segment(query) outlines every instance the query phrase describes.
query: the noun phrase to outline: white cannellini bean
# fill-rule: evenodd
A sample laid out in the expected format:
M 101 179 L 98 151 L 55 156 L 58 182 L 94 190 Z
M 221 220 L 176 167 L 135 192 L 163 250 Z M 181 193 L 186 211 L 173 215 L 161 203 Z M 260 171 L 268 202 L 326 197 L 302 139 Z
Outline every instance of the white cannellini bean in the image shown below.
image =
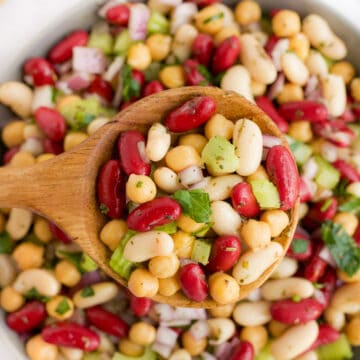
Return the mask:
M 235 152 L 239 160 L 239 166 L 236 172 L 240 175 L 247 176 L 255 172 L 259 166 L 261 162 L 263 149 L 263 137 L 260 129 L 258 125 L 254 122 L 248 119 L 239 119 L 235 124 L 233 134 L 233 143 L 235 147 Z
M 346 192 L 356 197 L 360 197 L 360 182 L 355 182 L 353 183 L 352 183 L 346 187 Z
M 334 294 L 332 298 L 331 297 L 330 307 L 332 307 L 336 310 L 348 314 L 352 314 L 356 313 L 360 311 L 360 282 L 356 282 L 354 283 L 350 283 L 343 286 L 337 289 Z
M 160 167 L 155 170 L 154 175 L 154 181 L 159 188 L 164 191 L 169 193 L 173 193 L 178 190 L 182 188 L 182 186 L 180 182 L 179 181 L 178 175 L 171 169 L 167 167 Z
M 248 71 L 244 66 L 240 65 L 236 65 L 231 67 L 227 70 L 222 78 L 220 86 L 223 90 L 233 91 L 249 100 L 249 101 L 254 102 L 254 99 L 252 94 L 251 85 L 251 79 L 250 75 Z
M 256 326 L 263 325 L 267 323 L 271 320 L 271 316 L 270 309 L 271 303 L 264 301 L 255 301 L 253 302 L 241 302 L 237 304 L 234 310 L 232 315 L 236 323 L 242 326 Z
M 275 339 L 271 345 L 271 352 L 276 360 L 287 360 L 292 359 L 299 355 L 309 348 L 316 339 L 318 335 L 319 329 L 318 325 L 316 321 L 309 321 L 308 323 L 294 326 L 288 329 L 279 337 Z
M 262 296 L 265 300 L 272 301 L 276 301 L 291 298 L 294 296 L 300 296 L 302 299 L 311 297 L 314 293 L 315 289 L 312 283 L 306 279 L 298 277 L 291 277 L 283 279 L 268 280 L 261 288 L 261 292 Z
M 308 38 L 312 46 L 319 49 L 324 55 L 334 60 L 339 60 L 345 57 L 347 53 L 346 47 L 343 41 L 333 33 L 326 20 L 320 16 L 315 14 L 310 14 L 304 18 L 303 23 L 303 31 Z
M 213 222 L 212 229 L 219 235 L 232 235 L 239 236 L 239 229 L 241 225 L 242 221 L 240 216 L 232 206 L 228 203 L 224 201 L 215 201 L 211 203 L 211 208 L 212 212 L 211 217 L 211 222 Z
M 339 331 L 345 326 L 346 320 L 345 314 L 342 312 L 337 310 L 330 306 L 329 306 L 325 309 L 324 313 L 324 317 L 327 323 L 335 329 Z
M 314 351 L 310 351 L 306 352 L 306 353 L 295 358 L 295 360 L 318 360 L 318 356 L 316 352 Z
M 59 349 L 62 355 L 68 360 L 80 360 L 83 358 L 84 354 L 84 353 L 81 349 L 65 347 L 61 346 L 60 345 Z
M 213 346 L 222 344 L 223 343 L 227 341 L 234 335 L 236 328 L 235 329 L 235 324 L 231 319 L 225 318 L 216 318 L 212 319 L 208 319 L 207 321 L 209 325 L 211 334 L 211 339 L 209 340 L 209 344 Z
M 299 84 L 297 85 L 304 86 L 309 78 L 309 72 L 303 61 L 293 52 L 285 52 L 281 57 L 281 64 L 285 75 L 288 80 L 292 83 Z
M 115 350 L 115 348 L 114 344 L 110 339 L 108 335 L 103 332 L 99 331 L 98 330 L 98 334 L 100 337 L 100 344 L 98 348 L 96 349 L 101 353 L 114 354 Z
M 33 213 L 29 210 L 17 208 L 12 208 L 5 228 L 8 233 L 13 240 L 19 240 L 25 236 L 28 232 L 31 226 L 33 218 Z
M 99 117 L 91 121 L 91 122 L 87 127 L 87 132 L 90 136 L 91 135 L 104 125 L 111 121 L 109 120 L 111 119 L 104 117 Z
M 247 69 L 254 80 L 260 83 L 266 84 L 270 84 L 274 82 L 277 75 L 277 71 L 271 59 L 267 54 L 262 46 L 252 34 L 245 34 L 240 37 L 241 48 L 240 57 L 241 62 Z
M 165 126 L 159 123 L 154 123 L 150 128 L 148 132 L 147 138 L 146 149 L 145 149 L 148 159 L 155 162 L 161 160 L 165 156 L 168 151 L 170 147 L 171 141 L 171 137 L 167 130 Z
M 234 175 L 225 175 L 216 177 L 212 177 L 207 184 L 204 189 L 209 195 L 210 201 L 224 200 L 230 197 L 232 189 L 235 185 L 243 181 L 242 177 L 238 175 L 232 174 Z
M 10 285 L 13 281 L 16 276 L 17 272 L 15 264 L 13 260 L 10 255 L 6 254 L 0 254 L 0 287 L 4 288 L 6 286 Z
M 194 40 L 198 34 L 198 30 L 194 26 L 190 24 L 184 24 L 179 27 L 175 34 L 172 46 L 172 52 L 177 58 L 181 62 L 183 62 L 190 57 L 191 53 L 191 47 Z
M 325 77 L 321 79 L 322 93 L 325 103 L 326 107 L 327 107 L 330 114 L 335 117 L 342 115 L 345 110 L 346 106 L 347 97 L 346 92 L 346 87 L 342 76 L 330 74 Z
M 192 357 L 188 351 L 184 349 L 176 349 L 169 358 L 169 360 L 191 360 L 192 358 Z
M 246 251 L 240 258 L 237 264 L 234 266 L 232 274 L 235 279 L 241 284 L 239 285 L 245 285 L 251 283 L 259 278 L 267 268 L 271 266 L 281 255 L 283 251 L 282 246 L 278 243 L 273 241 L 265 247 L 261 249 L 255 251 L 251 250 Z
M 193 17 L 197 12 L 197 6 L 193 3 L 189 2 L 185 2 L 177 6 L 172 10 L 171 15 L 170 26 L 170 30 L 171 34 L 175 34 L 178 29 L 183 25 L 189 23 L 191 23 Z
M 314 50 L 310 50 L 310 52 L 305 62 L 310 74 L 311 75 L 320 76 L 318 77 L 323 77 L 327 76 L 328 72 L 329 72 L 328 65 L 325 59 L 321 54 L 320 52 Z
M 111 300 L 116 297 L 119 291 L 118 287 L 115 283 L 109 282 L 102 282 L 90 286 L 92 290 L 93 290 L 94 294 L 90 296 L 84 297 L 82 295 L 82 289 L 76 292 L 73 298 L 74 305 L 80 308 L 87 308 L 105 303 Z
M 124 258 L 130 261 L 135 262 L 143 262 L 148 260 L 156 256 L 165 256 L 169 255 L 173 252 L 174 248 L 174 244 L 173 240 L 171 236 L 165 232 L 161 231 L 148 231 L 136 234 L 129 240 L 125 247 L 124 252 Z
M 22 272 L 18 275 L 13 284 L 13 288 L 18 292 L 22 294 L 26 294 L 30 289 L 34 288 L 42 295 L 51 297 L 56 295 L 60 292 L 61 288 L 60 282 L 56 279 L 55 275 L 51 271 L 43 269 L 30 269 Z
M 296 272 L 298 268 L 298 264 L 297 260 L 292 258 L 286 257 L 285 256 L 282 260 L 271 275 L 271 277 L 269 278 L 276 279 L 280 279 L 287 278 L 293 276 Z
M 14 81 L 10 81 L 4 83 L 0 85 L 0 102 L 9 107 L 18 115 L 24 118 L 30 116 L 32 112 L 33 93 L 30 87 L 21 82 Z
M 44 148 L 41 140 L 37 138 L 29 138 L 21 145 L 20 150 L 20 151 L 24 151 L 33 154 L 31 155 L 37 156 L 43 153 L 44 152 Z
M 35 112 L 39 107 L 43 106 L 51 108 L 54 108 L 55 106 L 52 99 L 53 97 L 53 90 L 52 86 L 48 85 L 43 85 L 45 86 L 35 87 L 34 89 L 32 107 L 32 111 Z

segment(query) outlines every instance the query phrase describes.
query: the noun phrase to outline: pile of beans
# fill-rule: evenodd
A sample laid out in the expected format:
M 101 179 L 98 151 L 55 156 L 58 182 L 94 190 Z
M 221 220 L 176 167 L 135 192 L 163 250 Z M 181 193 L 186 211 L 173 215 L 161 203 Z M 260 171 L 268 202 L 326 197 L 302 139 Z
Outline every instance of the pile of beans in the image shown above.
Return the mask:
M 90 32 L 78 30 L 65 37 L 43 58 L 28 59 L 24 67 L 24 82 L 10 81 L 0 85 L 0 102 L 13 110 L 16 116 L 2 130 L 2 139 L 7 149 L 2 159 L 5 166 L 26 167 L 48 159 L 77 145 L 104 124 L 120 109 L 139 98 L 164 89 L 187 85 L 215 85 L 238 92 L 261 107 L 286 135 L 300 173 L 300 223 L 287 255 L 267 282 L 244 301 L 224 305 L 212 310 L 175 308 L 132 295 L 108 279 L 96 266 L 60 229 L 42 218 L 22 209 L 0 209 L 0 306 L 6 312 L 5 320 L 10 329 L 18 333 L 30 360 L 112 359 L 121 360 L 143 356 L 149 359 L 189 360 L 193 359 L 258 360 L 338 360 L 352 357 L 349 345 L 360 346 L 360 278 L 359 261 L 360 231 L 358 216 L 360 192 L 359 120 L 360 114 L 360 79 L 351 63 L 345 60 L 346 46 L 319 15 L 311 14 L 302 19 L 294 11 L 277 9 L 266 15 L 253 0 L 242 0 L 232 10 L 224 5 L 207 1 L 172 3 L 152 0 L 147 4 L 121 4 L 112 0 L 99 10 L 101 19 Z M 126 230 L 125 221 L 115 218 L 106 224 L 99 236 L 114 252 Z M 209 139 L 197 133 L 189 145 L 197 147 Z M 84 53 L 93 61 L 84 63 Z

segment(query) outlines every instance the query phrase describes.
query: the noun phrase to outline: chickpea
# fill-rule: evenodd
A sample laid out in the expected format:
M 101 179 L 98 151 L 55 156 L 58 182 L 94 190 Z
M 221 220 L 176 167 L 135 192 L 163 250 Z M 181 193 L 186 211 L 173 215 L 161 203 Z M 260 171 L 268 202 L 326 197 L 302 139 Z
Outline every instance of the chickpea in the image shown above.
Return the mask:
M 353 236 L 359 223 L 359 221 L 357 217 L 353 213 L 345 212 L 339 212 L 341 213 L 337 213 L 333 219 L 333 222 L 342 225 L 342 226 L 347 233 L 351 236 Z
M 240 293 L 240 289 L 239 285 L 235 279 L 231 276 L 225 273 L 218 272 L 211 275 L 209 279 L 209 290 L 210 294 L 214 300 L 221 304 L 225 305 L 227 304 L 236 302 L 239 298 Z
M 345 84 L 349 84 L 354 77 L 355 75 L 355 70 L 353 66 L 350 62 L 346 61 L 342 61 L 335 63 L 330 69 L 330 73 L 341 76 L 344 80 Z
M 159 286 L 159 282 L 157 278 L 151 274 L 147 269 L 138 268 L 132 272 L 128 281 L 128 288 L 135 296 L 140 297 L 152 297 L 156 295 L 158 291 Z
M 36 162 L 39 163 L 45 161 L 46 161 L 55 157 L 55 155 L 50 153 L 43 153 L 45 154 L 41 154 L 36 158 Z
M 26 125 L 25 121 L 20 120 L 16 120 L 8 123 L 5 125 L 2 131 L 2 139 L 5 145 L 9 148 L 19 145 L 21 145 L 25 140 L 24 133 L 24 129 Z
M 296 34 L 290 38 L 289 45 L 289 50 L 293 51 L 302 61 L 305 61 L 309 54 L 310 50 L 310 43 L 308 37 L 303 33 L 298 33 Z
M 176 172 L 179 172 L 190 166 L 201 166 L 202 162 L 200 156 L 192 146 L 183 145 L 179 145 L 169 150 L 165 157 L 165 161 L 167 166 Z
M 65 320 L 69 318 L 73 315 L 74 309 L 74 305 L 71 299 L 65 296 L 59 296 L 61 295 L 51 298 L 46 304 L 46 308 L 48 315 L 58 320 Z
M 351 82 L 351 94 L 355 101 L 360 101 L 360 77 L 356 77 L 358 78 L 354 78 Z
M 234 127 L 234 123 L 223 116 L 224 115 L 218 114 L 214 114 L 208 121 L 205 125 L 204 132 L 206 137 L 209 139 L 214 136 L 218 135 L 224 137 L 229 140 L 232 138 L 233 134 Z
M 0 296 L 0 304 L 3 309 L 8 312 L 12 312 L 16 311 L 22 307 L 25 302 L 25 300 L 23 296 L 12 288 L 11 286 L 7 286 L 1 291 Z
M 183 145 L 190 146 L 194 147 L 196 151 L 200 154 L 207 143 L 208 141 L 206 137 L 200 134 L 188 134 L 186 135 L 182 135 L 179 139 L 179 145 Z
M 34 165 L 36 161 L 34 157 L 31 153 L 23 151 L 19 151 L 13 156 L 9 164 L 13 167 L 20 168 L 28 167 Z
M 267 222 L 263 221 L 259 221 L 251 219 L 245 223 L 241 228 L 240 232 L 242 239 L 246 242 L 248 246 L 252 249 L 260 248 L 266 246 L 271 240 L 271 227 Z
M 12 254 L 13 259 L 15 260 L 19 269 L 23 271 L 28 269 L 37 268 L 41 267 L 44 261 L 44 248 L 29 242 L 24 242 L 16 247 Z
M 156 185 L 162 190 L 169 193 L 173 193 L 178 190 L 182 188 L 182 186 L 177 175 L 174 171 L 169 168 L 164 166 L 165 167 L 160 167 L 155 170 L 153 175 Z
M 29 339 L 26 344 L 26 352 L 30 360 L 56 360 L 58 356 L 58 349 L 56 345 L 50 344 L 46 342 L 42 339 L 41 334 L 39 334 Z
M 243 328 L 240 334 L 240 339 L 243 341 L 247 341 L 251 343 L 253 345 L 255 353 L 258 353 L 266 344 L 268 340 L 268 335 L 267 330 L 264 326 L 258 325 L 260 326 L 248 326 Z
M 145 346 L 152 344 L 155 340 L 156 336 L 156 331 L 155 327 L 145 322 L 137 322 L 132 325 L 129 331 L 129 339 L 136 344 L 140 345 Z
M 180 290 L 180 285 L 178 280 L 176 276 L 171 276 L 173 277 L 163 278 L 165 279 L 159 278 L 159 294 L 165 296 L 171 296 L 175 294 L 176 292 Z
M 250 182 L 256 180 L 265 180 L 269 179 L 268 175 L 265 169 L 262 165 L 260 165 L 255 172 L 247 177 L 247 182 Z
M 179 268 L 180 264 L 178 257 L 174 254 L 172 254 L 168 256 L 157 256 L 153 258 L 149 261 L 148 267 L 151 273 L 158 278 L 168 278 L 175 275 Z
M 183 333 L 181 338 L 183 347 L 188 351 L 190 355 L 195 356 L 197 356 L 201 354 L 205 349 L 207 345 L 207 338 L 205 337 L 199 340 L 195 339 L 192 335 L 190 331 L 189 330 L 184 332 Z
M 174 88 L 181 87 L 185 85 L 185 79 L 184 72 L 182 67 L 178 65 L 171 65 L 163 68 L 159 73 L 159 77 L 161 82 L 168 88 Z
M 265 94 L 267 88 L 266 84 L 258 82 L 252 79 L 251 82 L 251 89 L 252 95 L 256 97 L 257 96 L 261 96 Z
M 218 32 L 216 34 L 214 38 L 214 42 L 216 46 L 217 46 L 226 39 L 232 36 L 235 36 L 240 37 L 240 32 L 238 27 L 234 25 L 229 25 L 231 26 L 225 26 Z
M 285 83 L 284 87 L 277 97 L 277 100 L 279 104 L 283 104 L 288 102 L 299 101 L 303 100 L 304 98 L 304 93 L 302 88 L 300 85 L 292 83 Z
M 175 352 L 174 350 L 168 360 L 192 360 L 192 357 L 187 350 L 183 349 L 176 349 Z
M 279 322 L 275 320 L 271 320 L 268 325 L 268 330 L 272 337 L 278 337 L 282 335 L 289 326 L 289 325 Z
M 275 34 L 280 37 L 290 37 L 295 35 L 300 32 L 301 26 L 301 21 L 299 15 L 295 11 L 289 10 L 280 10 L 272 19 L 272 28 Z
M 215 5 L 211 5 L 205 7 L 194 16 L 195 20 L 195 25 L 197 29 L 201 32 L 209 34 L 215 34 L 222 29 L 224 14 L 219 7 Z
M 276 209 L 272 209 L 274 210 L 270 210 L 264 211 L 261 215 L 260 220 L 266 222 L 270 227 L 271 233 L 271 237 L 276 237 L 280 235 L 284 229 L 288 226 L 289 222 L 289 218 L 287 213 L 284 211 Z
M 156 195 L 156 186 L 153 180 L 149 176 L 141 175 L 131 174 L 128 179 L 126 186 L 126 194 L 130 200 L 136 203 L 144 203 L 154 199 Z
M 123 220 L 118 219 L 114 219 L 105 224 L 100 233 L 100 237 L 101 241 L 107 245 L 112 251 L 116 251 L 115 250 L 118 246 L 122 237 L 124 236 L 127 231 L 127 225 L 125 221 Z
M 128 50 L 127 61 L 128 64 L 134 69 L 142 71 L 143 70 L 147 69 L 151 63 L 152 59 L 151 56 L 151 52 L 148 46 L 141 42 L 135 42 L 137 43 L 132 44 Z
M 176 233 L 172 235 L 172 236 L 174 243 L 174 247 L 176 255 L 180 258 L 190 258 L 191 256 L 192 251 L 195 239 L 195 237 L 188 233 L 183 231 L 177 231 Z
M 68 151 L 74 147 L 78 145 L 88 138 L 88 135 L 82 132 L 71 132 L 67 134 L 64 139 L 64 151 Z
M 161 61 L 165 59 L 169 54 L 171 49 L 171 45 L 172 39 L 170 36 L 162 34 L 153 34 L 147 38 L 146 43 L 150 51 L 151 57 L 153 61 Z
M 352 346 L 360 346 L 360 318 L 359 316 L 350 320 L 345 327 L 345 333 L 348 339 Z
M 0 213 L 0 232 L 3 232 L 5 229 L 6 224 L 6 220 L 4 214 Z
M 241 25 L 249 25 L 253 23 L 255 23 L 259 21 L 261 17 L 261 8 L 257 2 L 250 0 L 244 0 L 240 2 L 239 2 L 235 9 L 235 18 L 237 22 Z
M 39 217 L 35 219 L 34 226 L 34 233 L 35 235 L 41 242 L 46 243 L 50 242 L 53 237 L 50 228 L 48 221 L 43 218 Z
M 347 283 L 359 282 L 360 280 L 360 269 L 354 274 L 351 277 L 341 270 L 339 269 L 337 269 L 337 274 L 338 278 Z
M 144 347 L 140 345 L 135 343 L 127 338 L 124 338 L 119 340 L 119 349 L 121 353 L 127 356 L 136 357 L 141 356 L 144 352 Z
M 304 121 L 295 121 L 290 123 L 289 126 L 288 135 L 292 137 L 293 139 L 304 142 L 306 143 L 311 141 L 313 138 L 313 134 L 311 126 L 311 123 L 308 121 L 302 120 Z
M 177 226 L 182 230 L 188 233 L 195 233 L 203 229 L 206 224 L 204 223 L 198 223 L 190 217 L 184 214 L 181 214 L 179 218 L 177 220 Z
M 210 313 L 211 317 L 220 318 L 229 318 L 234 310 L 235 304 L 225 304 L 227 305 L 217 306 L 218 307 L 208 309 L 209 313 Z
M 66 286 L 70 287 L 74 286 L 80 281 L 81 275 L 76 266 L 67 260 L 64 259 L 59 262 L 55 267 L 55 276 L 58 281 Z

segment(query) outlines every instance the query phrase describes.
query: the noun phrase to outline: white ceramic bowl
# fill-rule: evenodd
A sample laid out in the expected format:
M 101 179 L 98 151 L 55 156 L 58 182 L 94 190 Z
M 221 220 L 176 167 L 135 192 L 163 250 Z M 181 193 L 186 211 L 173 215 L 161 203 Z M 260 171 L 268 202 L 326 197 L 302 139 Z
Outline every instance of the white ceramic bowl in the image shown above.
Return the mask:
M 67 33 L 77 28 L 88 28 L 94 20 L 95 8 L 103 0 L 0 0 L 0 82 L 21 77 L 21 67 L 25 59 L 31 56 L 46 54 L 51 45 Z M 360 64 L 360 25 L 359 21 L 360 7 L 360 0 L 274 0 L 257 0 L 266 8 L 292 8 L 303 14 L 314 12 L 321 14 L 328 20 L 336 33 L 346 40 L 350 54 L 349 58 L 354 64 L 358 64 L 358 72 Z M 5 360 L 26 360 L 22 345 L 15 334 L 8 330 L 3 320 L 3 313 L 0 312 L 0 359 Z M 9 113 L 0 105 L 0 123 L 9 118 Z M 354 359 L 360 359 L 359 352 Z M 235 0 L 228 0 L 229 4 Z

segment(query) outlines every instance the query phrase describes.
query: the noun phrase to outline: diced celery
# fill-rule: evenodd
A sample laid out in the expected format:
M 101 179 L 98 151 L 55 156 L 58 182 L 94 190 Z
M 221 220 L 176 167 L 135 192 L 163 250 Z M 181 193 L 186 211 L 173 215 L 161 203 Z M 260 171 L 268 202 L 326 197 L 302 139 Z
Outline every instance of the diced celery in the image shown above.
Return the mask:
M 338 340 L 332 343 L 324 345 L 319 347 L 316 351 L 318 355 L 318 360 L 338 360 L 353 359 L 353 354 L 350 345 L 345 335 L 341 334 Z
M 115 251 L 112 255 L 109 263 L 110 267 L 116 272 L 123 278 L 127 280 L 129 278 L 132 271 L 136 266 L 136 264 L 124 258 L 123 254 L 125 247 L 127 243 L 130 239 L 136 232 L 129 230 L 122 238 L 119 245 Z
M 82 259 L 80 265 L 82 269 L 86 272 L 90 272 L 96 270 L 98 267 L 96 263 L 86 254 L 83 254 Z
M 118 34 L 115 39 L 114 49 L 113 50 L 116 55 L 126 55 L 127 52 L 130 46 L 132 41 L 128 30 L 126 29 L 125 29 Z
M 298 141 L 294 141 L 290 144 L 290 148 L 293 155 L 298 165 L 302 165 L 309 159 L 312 154 L 312 148 L 308 145 L 302 142 Z
M 135 357 L 124 355 L 120 353 L 115 353 L 112 359 L 113 360 L 157 360 L 158 358 L 157 354 L 149 348 L 146 348 L 145 351 L 142 356 Z
M 168 33 L 169 31 L 169 22 L 166 17 L 161 14 L 161 13 L 156 11 L 152 11 L 147 25 L 147 30 L 149 34 L 158 33 Z
M 255 357 L 255 360 L 275 360 L 275 359 L 271 353 L 270 351 L 270 347 L 271 343 L 269 343 L 257 353 Z
M 328 189 L 332 189 L 335 188 L 338 183 L 340 179 L 340 175 L 338 170 L 333 167 L 330 163 L 321 157 L 316 155 L 315 160 L 318 166 L 318 170 L 315 178 L 315 182 L 319 185 L 323 187 Z
M 204 265 L 206 265 L 208 262 L 211 250 L 211 244 L 209 240 L 205 239 L 196 239 L 194 242 L 193 248 L 192 250 L 191 259 Z
M 250 181 L 250 184 L 255 197 L 261 209 L 272 209 L 280 207 L 280 200 L 278 191 L 275 185 L 271 181 L 263 179 L 256 180 Z
M 112 54 L 113 50 L 114 40 L 110 33 L 104 32 L 91 32 L 89 40 L 87 46 L 93 48 L 97 48 L 101 50 L 105 55 L 109 55 Z
M 156 226 L 154 230 L 162 231 L 165 232 L 169 234 L 173 234 L 177 232 L 177 225 L 175 221 L 173 221 L 171 222 L 157 227 Z

